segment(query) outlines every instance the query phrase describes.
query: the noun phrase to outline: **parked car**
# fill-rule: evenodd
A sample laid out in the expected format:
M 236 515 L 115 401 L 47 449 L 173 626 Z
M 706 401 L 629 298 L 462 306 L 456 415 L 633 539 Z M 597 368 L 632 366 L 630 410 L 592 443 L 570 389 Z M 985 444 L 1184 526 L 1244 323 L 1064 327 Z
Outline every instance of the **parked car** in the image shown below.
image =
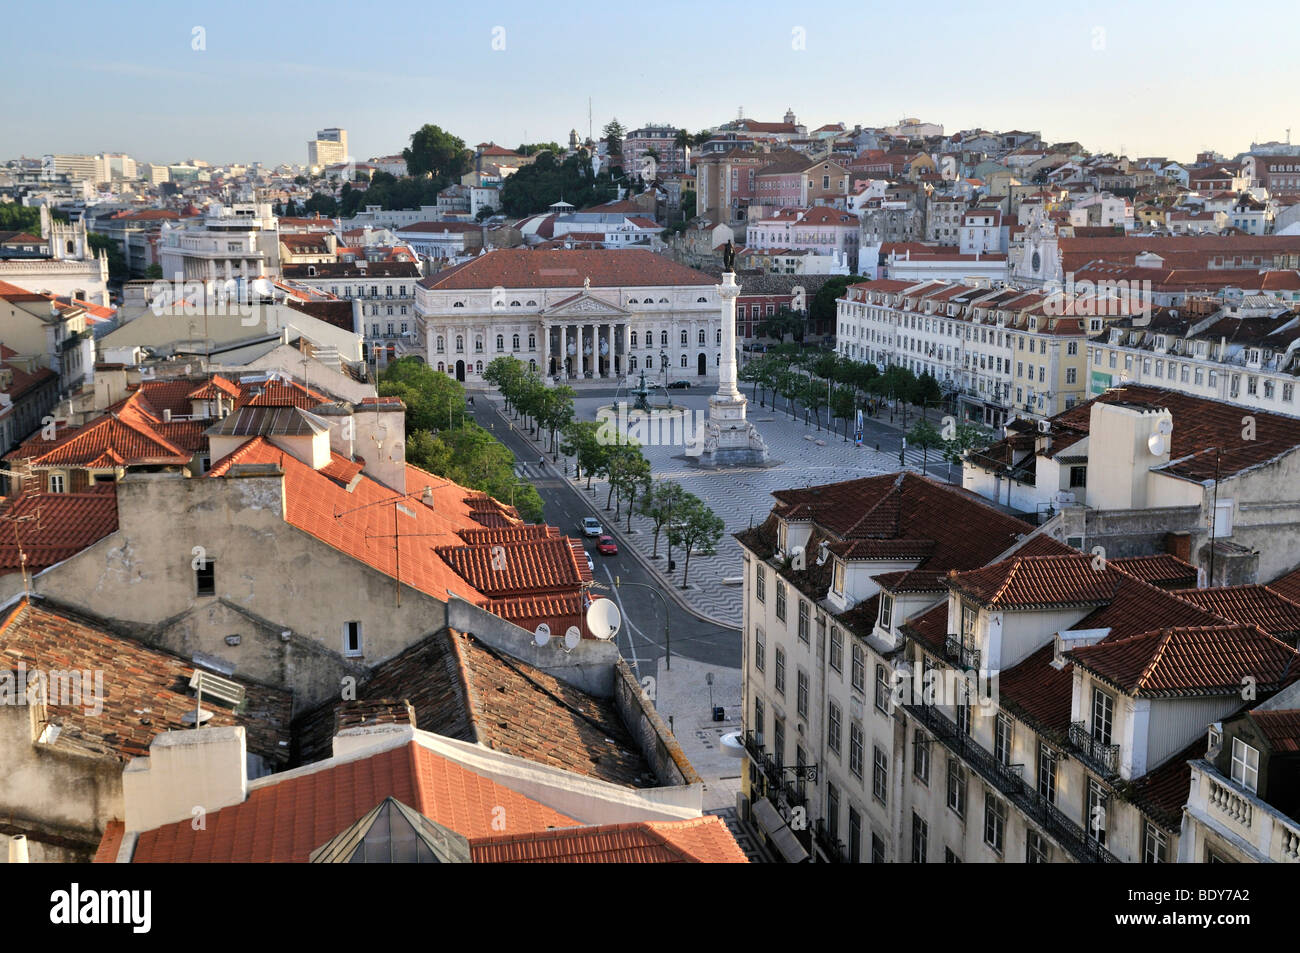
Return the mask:
M 597 518 L 593 517 L 587 517 L 582 520 L 581 528 L 583 535 L 590 538 L 601 537 L 604 532 L 601 524 Z
M 618 555 L 618 546 L 610 535 L 602 535 L 599 539 L 597 545 L 598 551 L 603 555 Z
M 691 383 L 686 380 L 676 380 L 668 385 L 668 389 L 688 389 L 691 387 Z
M 589 552 L 584 552 L 588 569 L 590 572 L 594 572 L 594 563 L 591 556 Z

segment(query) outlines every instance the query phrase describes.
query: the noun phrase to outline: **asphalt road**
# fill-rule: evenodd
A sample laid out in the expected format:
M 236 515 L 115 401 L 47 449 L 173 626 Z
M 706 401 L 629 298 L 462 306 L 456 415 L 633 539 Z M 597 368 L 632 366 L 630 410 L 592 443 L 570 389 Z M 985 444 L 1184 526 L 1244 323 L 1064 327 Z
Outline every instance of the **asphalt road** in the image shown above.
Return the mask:
M 669 621 L 669 641 L 672 656 L 683 656 L 710 664 L 739 668 L 743 657 L 739 631 L 707 622 L 682 609 L 669 595 L 660 596 L 667 584 L 646 570 L 640 561 L 622 545 L 618 555 L 602 556 L 597 552 L 594 539 L 583 539 L 580 527 L 582 518 L 595 515 L 608 533 L 612 528 L 613 511 L 605 512 L 605 491 L 588 492 L 575 490 L 548 461 L 544 468 L 538 466 L 546 444 L 521 431 L 503 414 L 500 397 L 477 392 L 469 412 L 480 425 L 492 431 L 515 456 L 519 476 L 535 486 L 543 501 L 545 520 L 570 536 L 582 539 L 592 560 L 599 593 L 613 599 L 621 608 L 625 622 L 616 639 L 622 653 L 638 677 L 655 674 L 665 658 L 664 608 L 666 603 Z M 628 585 L 615 589 L 615 577 Z M 584 397 L 595 393 L 584 389 Z

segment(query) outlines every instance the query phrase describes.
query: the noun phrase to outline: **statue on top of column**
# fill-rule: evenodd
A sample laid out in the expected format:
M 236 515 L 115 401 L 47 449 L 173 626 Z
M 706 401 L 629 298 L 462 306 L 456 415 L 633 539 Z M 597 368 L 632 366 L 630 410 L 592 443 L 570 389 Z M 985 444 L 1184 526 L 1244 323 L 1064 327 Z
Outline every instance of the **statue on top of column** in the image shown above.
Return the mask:
M 735 253 L 732 241 L 728 240 L 722 248 L 721 254 L 724 268 L 724 272 L 734 272 Z

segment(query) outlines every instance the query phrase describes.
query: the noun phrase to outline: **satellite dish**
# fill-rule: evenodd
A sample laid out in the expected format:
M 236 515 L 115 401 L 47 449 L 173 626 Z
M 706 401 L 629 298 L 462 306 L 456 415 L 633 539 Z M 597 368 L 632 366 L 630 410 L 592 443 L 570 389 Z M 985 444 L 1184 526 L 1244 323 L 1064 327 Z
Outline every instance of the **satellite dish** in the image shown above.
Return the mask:
M 1166 450 L 1166 439 L 1164 435 L 1160 433 L 1154 433 L 1148 439 L 1148 447 L 1151 454 L 1157 456 L 1161 456 L 1165 454 Z
M 549 627 L 546 623 L 542 623 L 535 629 L 534 636 L 534 644 L 540 647 L 547 645 L 551 637 L 551 632 Z
M 732 758 L 743 758 L 745 755 L 745 749 L 741 733 L 737 731 L 724 734 L 720 739 L 720 745 L 723 751 Z
M 602 598 L 593 601 L 586 613 L 586 620 L 588 628 L 594 637 L 603 640 L 608 640 L 614 637 L 621 627 L 621 614 L 616 605 L 610 600 Z
M 570 651 L 576 648 L 580 643 L 582 638 L 580 630 L 575 626 L 570 626 L 566 631 L 564 638 L 565 646 Z

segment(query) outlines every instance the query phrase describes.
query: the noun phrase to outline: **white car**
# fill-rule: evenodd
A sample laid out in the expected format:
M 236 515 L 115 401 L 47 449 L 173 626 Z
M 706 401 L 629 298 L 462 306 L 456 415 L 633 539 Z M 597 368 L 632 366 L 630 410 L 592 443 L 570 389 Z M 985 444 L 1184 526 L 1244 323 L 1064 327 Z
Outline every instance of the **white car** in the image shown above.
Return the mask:
M 589 572 L 594 572 L 594 563 L 591 556 L 589 552 L 584 552 L 585 557 Z
M 596 538 L 604 534 L 604 531 L 598 519 L 594 517 L 585 517 L 582 523 L 582 532 L 585 537 Z

